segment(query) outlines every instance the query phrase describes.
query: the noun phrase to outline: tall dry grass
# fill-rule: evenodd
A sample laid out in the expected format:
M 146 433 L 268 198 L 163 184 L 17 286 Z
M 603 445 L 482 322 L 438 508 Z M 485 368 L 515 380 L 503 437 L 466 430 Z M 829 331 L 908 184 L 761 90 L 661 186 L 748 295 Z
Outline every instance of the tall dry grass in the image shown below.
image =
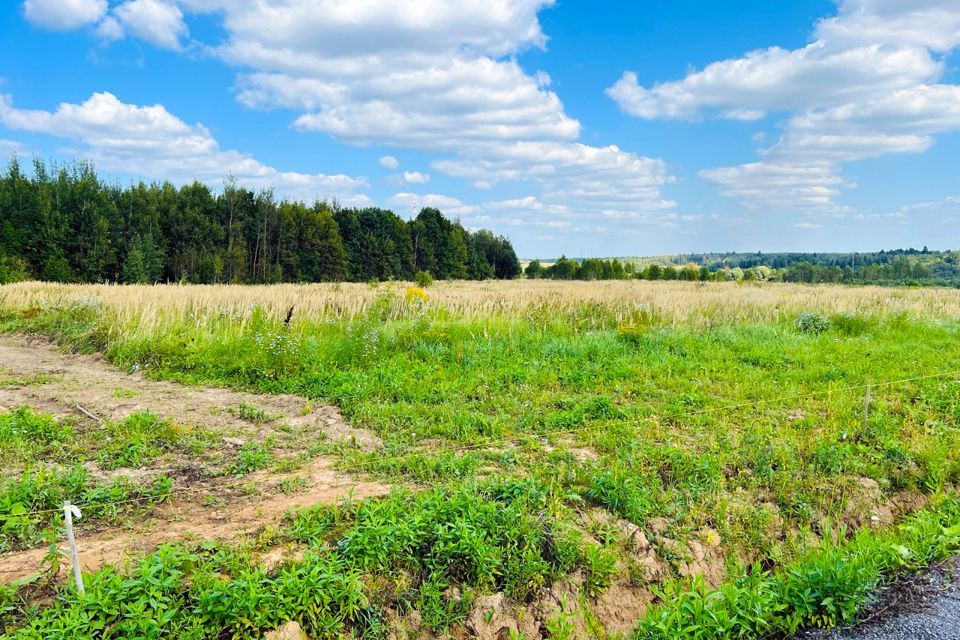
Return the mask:
M 626 322 L 642 313 L 664 324 L 701 326 L 730 321 L 775 322 L 794 317 L 798 312 L 853 313 L 870 316 L 904 312 L 913 315 L 945 320 L 960 320 L 960 291 L 951 289 L 918 289 L 761 283 L 757 284 L 628 281 L 574 282 L 517 280 L 474 282 L 440 282 L 428 288 L 428 307 L 435 312 L 467 320 L 582 315 L 593 310 Z M 216 317 L 245 317 L 253 306 L 261 307 L 268 315 L 281 318 L 295 304 L 295 321 L 348 320 L 366 312 L 376 300 L 389 293 L 402 300 L 407 283 L 364 284 L 196 285 L 76 285 L 28 282 L 0 286 L 0 308 L 14 311 L 87 302 L 98 304 L 124 323 L 131 322 L 143 329 L 206 321 Z M 403 314 L 402 305 L 393 305 L 393 313 Z

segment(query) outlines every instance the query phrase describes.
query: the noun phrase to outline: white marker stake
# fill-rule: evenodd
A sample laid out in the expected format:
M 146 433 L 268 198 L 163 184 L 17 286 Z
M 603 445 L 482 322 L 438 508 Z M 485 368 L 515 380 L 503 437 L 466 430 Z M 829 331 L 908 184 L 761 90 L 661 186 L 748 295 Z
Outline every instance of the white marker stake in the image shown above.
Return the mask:
M 82 578 L 78 554 L 76 542 L 73 530 L 73 518 L 81 519 L 81 511 L 68 501 L 63 504 L 67 538 L 70 549 L 72 564 L 76 586 L 78 591 L 82 597 L 85 593 L 84 585 Z

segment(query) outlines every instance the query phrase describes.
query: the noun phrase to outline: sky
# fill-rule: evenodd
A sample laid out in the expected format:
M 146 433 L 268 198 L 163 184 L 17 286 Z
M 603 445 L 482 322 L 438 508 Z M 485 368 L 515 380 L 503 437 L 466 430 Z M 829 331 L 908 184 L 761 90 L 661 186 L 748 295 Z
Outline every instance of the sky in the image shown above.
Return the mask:
M 0 11 L 0 155 L 63 161 L 90 160 L 111 182 L 200 180 L 218 189 L 230 175 L 254 190 L 270 188 L 280 197 L 390 208 L 405 218 L 421 207 L 433 205 L 470 228 L 487 228 L 511 238 L 520 257 L 603 257 L 715 251 L 862 251 L 903 247 L 958 248 L 960 235 L 960 0 L 671 0 L 256 0 L 26 0 L 5 3 Z

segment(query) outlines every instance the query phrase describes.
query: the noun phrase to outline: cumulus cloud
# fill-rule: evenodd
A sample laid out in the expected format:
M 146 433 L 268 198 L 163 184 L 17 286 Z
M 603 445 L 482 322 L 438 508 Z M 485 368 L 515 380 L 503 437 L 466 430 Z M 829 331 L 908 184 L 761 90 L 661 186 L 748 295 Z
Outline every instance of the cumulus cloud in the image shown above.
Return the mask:
M 101 18 L 96 32 L 105 42 L 131 36 L 168 49 L 179 49 L 188 34 L 183 14 L 206 13 L 223 28 L 223 40 L 205 51 L 239 69 L 235 83 L 236 100 L 247 108 L 293 110 L 292 126 L 303 133 L 324 134 L 350 145 L 385 145 L 441 155 L 433 170 L 467 179 L 479 190 L 507 181 L 527 183 L 540 190 L 536 196 L 551 204 L 571 197 L 586 217 L 605 210 L 642 211 L 672 207 L 673 203 L 663 198 L 659 188 L 670 181 L 662 162 L 612 147 L 580 144 L 581 122 L 567 114 L 546 73 L 522 68 L 516 57 L 526 49 L 547 47 L 538 14 L 556 0 L 395 0 L 379 3 L 362 0 L 124 0 Z M 409 184 L 423 184 L 430 178 L 427 173 L 409 172 L 394 179 Z M 392 170 L 400 167 L 396 160 L 381 160 L 381 165 Z M 738 117 L 754 117 L 745 109 Z
M 399 167 L 399 162 L 396 157 L 387 155 L 379 158 L 379 163 L 382 167 L 393 170 Z
M 817 34 L 819 38 L 849 46 L 867 43 L 894 43 L 945 52 L 960 45 L 960 12 L 953 0 L 844 0 L 840 5 L 837 16 L 820 21 L 817 26 Z
M 717 185 L 723 195 L 739 199 L 750 207 L 783 210 L 833 207 L 833 198 L 838 195 L 840 186 L 851 186 L 835 173 L 834 168 L 830 163 L 790 164 L 780 164 L 769 162 L 758 162 L 737 166 L 700 171 L 701 177 Z
M 83 103 L 61 103 L 55 111 L 18 109 L 9 95 L 0 95 L 0 124 L 11 130 L 52 135 L 82 145 L 77 151 L 108 171 L 146 175 L 151 179 L 168 179 L 180 183 L 195 180 L 217 184 L 230 173 L 243 183 L 256 188 L 275 188 L 284 195 L 307 198 L 335 197 L 345 202 L 369 203 L 369 198 L 356 192 L 368 186 L 366 179 L 340 175 L 311 174 L 281 171 L 260 162 L 249 155 L 233 150 L 223 150 L 202 124 L 190 125 L 169 112 L 162 105 L 142 106 L 124 103 L 111 93 L 95 93 Z
M 434 161 L 432 167 L 450 175 L 489 182 L 526 181 L 543 186 L 543 197 L 547 202 L 575 205 L 597 212 L 603 210 L 624 210 L 645 211 L 671 208 L 676 204 L 661 197 L 661 187 L 673 181 L 662 161 L 639 156 L 614 146 L 598 147 L 575 143 L 561 143 L 545 141 L 524 141 L 470 150 L 457 159 Z
M 416 171 L 405 171 L 402 175 L 403 181 L 408 184 L 425 184 L 431 182 L 431 177 L 429 174 Z
M 840 0 L 838 14 L 816 23 L 811 44 L 793 51 L 775 47 L 751 52 L 740 58 L 719 61 L 688 73 L 684 79 L 643 87 L 636 75 L 628 71 L 607 92 L 625 112 L 647 119 L 717 117 L 743 120 L 756 119 L 772 112 L 787 112 L 782 135 L 773 145 L 761 150 L 759 163 L 701 171 L 700 176 L 717 185 L 724 194 L 741 199 L 746 205 L 778 208 L 835 207 L 834 198 L 850 185 L 841 178 L 842 163 L 894 153 L 921 153 L 934 144 L 936 134 L 960 129 L 960 87 L 941 83 L 945 72 L 942 54 L 960 46 L 960 4 L 949 0 Z
M 387 200 L 387 204 L 402 211 L 407 210 L 413 211 L 418 209 L 431 207 L 442 210 L 449 216 L 456 218 L 475 213 L 480 210 L 477 206 L 466 204 L 456 197 L 440 194 L 428 194 L 420 195 L 408 192 L 401 192 L 392 196 Z
M 104 43 L 108 43 L 125 38 L 126 33 L 125 29 L 118 19 L 113 16 L 107 16 L 98 24 L 95 33 Z
M 162 0 L 128 0 L 114 9 L 112 13 L 113 22 L 106 21 L 99 28 L 100 34 L 115 39 L 127 33 L 161 48 L 176 50 L 181 49 L 181 38 L 187 35 L 188 30 L 184 22 L 183 13 L 175 4 Z
M 23 4 L 24 15 L 29 22 L 44 28 L 58 30 L 69 30 L 74 29 L 97 22 L 107 11 L 107 0 L 26 0 Z
M 542 190 L 540 197 L 551 202 L 574 196 L 588 216 L 607 206 L 620 188 L 628 191 L 616 206 L 640 210 L 673 206 L 658 189 L 669 180 L 661 162 L 609 147 L 595 147 L 577 143 L 582 125 L 566 113 L 545 72 L 527 73 L 514 59 L 518 52 L 547 45 L 537 14 L 555 0 L 399 0 L 385 4 L 354 0 L 265 0 L 255 3 L 209 0 L 188 0 L 184 10 L 220 12 L 227 38 L 215 51 L 226 62 L 244 68 L 237 78 L 237 99 L 246 106 L 259 109 L 285 108 L 297 112 L 293 127 L 304 132 L 325 133 L 342 142 L 355 145 L 384 144 L 444 155 L 431 165 L 435 171 L 471 180 L 475 188 L 486 189 L 505 181 L 531 182 Z
M 102 41 L 110 42 L 130 36 L 143 40 L 161 48 L 181 50 L 181 39 L 189 34 L 181 9 L 175 0 L 127 0 L 117 5 L 108 13 L 109 6 L 107 0 L 25 0 L 23 7 L 26 19 L 32 23 L 45 28 L 60 30 L 69 30 L 96 24 L 94 32 Z
M 755 119 L 772 110 L 785 110 L 840 104 L 865 96 L 878 95 L 893 89 L 909 87 L 934 78 L 942 72 L 942 65 L 925 50 L 902 48 L 889 49 L 876 44 L 850 50 L 836 50 L 819 41 L 798 50 L 785 50 L 777 47 L 749 53 L 743 58 L 715 62 L 679 81 L 660 83 L 649 89 L 641 86 L 635 73 L 628 72 L 606 92 L 628 113 L 645 118 L 695 118 L 707 107 L 720 108 L 722 117 L 742 119 L 745 112 Z

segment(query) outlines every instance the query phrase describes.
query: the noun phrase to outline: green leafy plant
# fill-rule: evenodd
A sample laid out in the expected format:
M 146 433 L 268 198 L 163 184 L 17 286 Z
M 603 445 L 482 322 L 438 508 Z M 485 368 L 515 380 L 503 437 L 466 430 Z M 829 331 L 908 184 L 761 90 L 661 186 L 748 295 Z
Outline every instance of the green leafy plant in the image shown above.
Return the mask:
M 256 424 L 262 424 L 273 420 L 267 412 L 260 408 L 241 401 L 236 407 L 228 407 L 227 411 L 241 419 Z
M 99 459 L 102 466 L 107 469 L 126 467 L 139 467 L 159 456 L 164 451 L 170 450 L 177 446 L 183 436 L 183 431 L 171 421 L 162 419 L 151 411 L 138 411 L 117 422 L 112 422 L 107 425 L 107 435 L 105 441 L 101 447 Z
M 794 322 L 795 329 L 801 333 L 810 335 L 814 335 L 822 333 L 830 327 L 830 322 L 827 317 L 822 314 L 813 312 L 805 312 L 798 315 Z

